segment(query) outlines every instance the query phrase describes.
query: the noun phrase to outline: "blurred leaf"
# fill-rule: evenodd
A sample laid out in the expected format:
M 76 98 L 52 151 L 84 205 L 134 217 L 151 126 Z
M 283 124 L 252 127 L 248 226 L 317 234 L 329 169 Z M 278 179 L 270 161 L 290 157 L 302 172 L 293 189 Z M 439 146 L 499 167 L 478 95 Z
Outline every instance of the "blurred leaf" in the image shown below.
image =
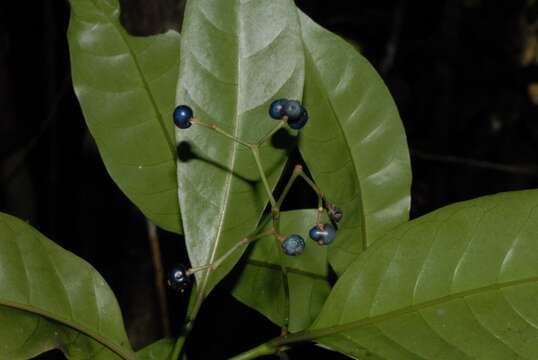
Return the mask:
M 135 359 L 125 332 L 121 313 L 114 295 L 103 279 L 91 265 L 55 244 L 30 226 L 20 220 L 6 214 L 0 213 L 0 358 L 13 360 L 30 358 L 54 348 L 61 349 L 69 359 L 95 359 L 99 360 L 118 359 Z
M 164 338 L 155 342 L 140 350 L 136 354 L 138 360 L 168 360 L 171 355 L 174 348 L 175 342 L 173 339 Z M 170 360 L 176 360 L 175 358 Z
M 187 104 L 195 109 L 195 116 L 207 123 L 215 124 L 247 142 L 255 142 L 277 125 L 267 114 L 271 100 L 281 97 L 302 98 L 304 63 L 295 6 L 291 0 L 232 1 L 228 0 L 199 0 L 187 2 L 182 34 L 181 62 L 176 104 Z M 250 150 L 206 128 L 194 126 L 185 131 L 176 131 L 179 147 L 178 177 L 180 206 L 185 208 L 183 222 L 188 251 L 192 266 L 201 266 L 211 263 L 243 238 L 254 231 L 268 200 Z M 276 183 L 287 157 L 286 152 L 271 145 L 261 147 L 262 160 L 271 187 Z M 199 271 L 196 275 L 202 297 L 206 295 L 216 283 L 228 273 L 242 254 L 238 251 L 213 272 Z
M 316 24 L 302 13 L 300 17 L 305 51 L 306 66 L 304 102 L 310 114 L 310 121 L 301 133 L 299 147 L 314 179 L 331 202 L 342 208 L 344 213 L 335 244 L 329 248 L 329 261 L 339 275 L 361 252 L 387 231 L 397 225 L 407 221 L 410 204 L 411 169 L 405 133 L 392 97 L 380 77 L 364 57 L 355 51 L 351 45 Z
M 534 359 L 538 352 L 538 190 L 498 194 L 448 206 L 396 228 L 361 255 L 337 282 L 313 328 L 321 335 L 316 340 L 325 346 L 362 359 Z
M 279 244 L 274 237 L 267 237 L 256 241 L 248 252 L 245 266 L 240 275 L 232 292 L 233 296 L 240 301 L 260 312 L 277 325 L 282 326 L 288 311 L 286 307 L 281 264 L 286 267 L 290 301 L 289 320 L 289 332 L 301 331 L 309 327 L 318 315 L 321 308 L 330 291 L 330 285 L 328 281 L 327 247 L 320 246 L 308 238 L 308 232 L 314 225 L 316 221 L 317 211 L 312 209 L 281 212 L 281 233 L 285 236 L 293 234 L 299 234 L 306 240 L 305 252 L 301 256 L 293 257 L 284 255 Z M 261 232 L 269 231 L 273 226 L 270 221 Z
M 538 105 L 538 83 L 532 83 L 528 85 L 528 90 L 529 96 L 531 100 L 534 105 Z
M 179 65 L 179 33 L 171 31 L 161 35 L 146 37 L 132 37 L 124 30 L 118 19 L 120 9 L 117 0 L 71 0 L 71 18 L 68 32 L 73 84 L 89 128 L 96 142 L 105 165 L 112 178 L 132 202 L 151 220 L 160 227 L 177 233 L 181 233 L 181 222 L 177 197 L 176 152 L 172 116 L 175 90 Z

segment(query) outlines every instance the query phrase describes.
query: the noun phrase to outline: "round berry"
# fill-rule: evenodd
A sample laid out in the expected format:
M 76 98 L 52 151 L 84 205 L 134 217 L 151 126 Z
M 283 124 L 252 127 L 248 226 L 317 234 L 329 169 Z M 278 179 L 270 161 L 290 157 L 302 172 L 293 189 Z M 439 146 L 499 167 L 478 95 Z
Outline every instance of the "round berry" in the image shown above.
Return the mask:
M 298 130 L 304 127 L 309 119 L 307 110 L 303 107 L 300 108 L 302 108 L 302 112 L 300 116 L 297 120 L 289 121 L 288 122 L 289 127 L 293 129 Z
M 340 222 L 343 216 L 343 212 L 340 208 L 336 207 L 331 207 L 330 209 L 329 207 L 328 215 L 331 220 L 337 223 Z
M 279 99 L 272 102 L 269 109 L 269 113 L 270 117 L 276 120 L 280 120 L 284 117 L 285 113 L 284 109 L 289 100 L 285 99 Z
M 305 246 L 305 242 L 303 238 L 299 235 L 295 234 L 288 236 L 282 243 L 281 246 L 283 250 L 287 255 L 294 256 L 300 255 L 304 252 Z
M 299 101 L 293 100 L 289 100 L 284 108 L 285 115 L 288 117 L 288 121 L 293 122 L 298 120 L 301 116 L 303 108 L 300 103 Z
M 182 292 L 186 290 L 191 284 L 191 280 L 187 272 L 187 268 L 182 264 L 177 264 L 173 267 L 172 267 L 168 274 L 168 285 L 174 289 Z
M 335 238 L 336 234 L 336 230 L 332 224 L 325 224 L 320 226 L 317 225 L 312 228 L 309 233 L 311 239 L 317 242 L 321 245 L 327 245 L 333 242 Z
M 186 129 L 190 127 L 192 125 L 191 120 L 193 117 L 193 111 L 189 106 L 185 105 L 180 105 L 175 108 L 173 115 L 174 122 L 177 127 L 181 129 Z

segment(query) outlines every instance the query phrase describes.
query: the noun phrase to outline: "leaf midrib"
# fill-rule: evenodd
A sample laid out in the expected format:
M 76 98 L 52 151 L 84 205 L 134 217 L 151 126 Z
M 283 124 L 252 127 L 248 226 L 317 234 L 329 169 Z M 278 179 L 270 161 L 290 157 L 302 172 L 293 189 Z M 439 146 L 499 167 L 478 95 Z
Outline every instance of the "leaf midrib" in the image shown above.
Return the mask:
M 466 298 L 470 296 L 492 291 L 538 282 L 538 276 L 536 277 L 531 277 L 519 280 L 508 281 L 503 283 L 497 283 L 473 289 L 462 291 L 435 299 L 408 306 L 382 314 L 376 316 L 363 318 L 355 321 L 325 328 L 313 329 L 304 333 L 304 337 L 308 334 L 308 339 L 316 339 L 337 334 L 341 332 L 358 328 L 369 325 L 376 324 L 389 319 L 416 312 L 425 309 L 446 303 L 453 300 Z
M 128 360 L 136 360 L 120 346 L 108 340 L 104 337 L 75 322 L 52 313 L 43 310 L 31 305 L 23 304 L 10 301 L 4 299 L 0 299 L 0 305 L 28 312 L 47 318 L 74 329 L 81 333 L 85 334 L 106 347 L 123 359 Z
M 228 199 L 229 199 L 233 175 L 232 171 L 234 170 L 237 154 L 238 144 L 236 141 L 232 141 L 232 150 L 230 156 L 229 166 L 228 167 L 231 171 L 225 175 L 224 193 L 223 200 L 226 204 L 222 208 L 216 234 L 216 238 L 213 244 L 208 262 L 210 264 L 215 261 L 216 254 L 222 239 L 223 229 L 226 215 L 228 211 L 229 203 Z M 236 79 L 237 77 L 236 95 L 234 98 L 234 105 L 233 110 L 234 118 L 232 136 L 237 137 L 239 119 L 238 108 L 238 100 L 241 93 L 240 90 L 240 83 L 239 79 L 240 75 L 240 60 L 241 60 L 239 34 L 236 47 L 236 57 L 237 61 L 236 68 Z M 208 270 L 203 273 L 200 286 L 198 299 L 193 309 L 193 317 L 196 316 L 202 301 L 205 298 L 210 276 L 212 272 Z M 236 12 L 235 24 L 236 29 L 241 29 L 240 17 L 237 10 Z M 235 3 L 237 7 L 241 6 L 240 2 L 236 1 Z M 197 4 L 199 11 L 203 12 L 203 10 L 199 8 L 199 4 Z

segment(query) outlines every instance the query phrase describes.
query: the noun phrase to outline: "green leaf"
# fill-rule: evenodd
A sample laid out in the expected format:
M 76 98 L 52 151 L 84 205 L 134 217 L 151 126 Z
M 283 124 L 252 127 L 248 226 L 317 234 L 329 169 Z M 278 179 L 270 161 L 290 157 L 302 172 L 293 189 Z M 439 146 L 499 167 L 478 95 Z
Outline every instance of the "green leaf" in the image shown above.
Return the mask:
M 313 328 L 313 334 L 321 344 L 352 356 L 371 359 L 535 359 L 538 349 L 538 190 L 498 194 L 451 205 L 396 228 L 366 251 L 345 273 L 336 284 Z
M 316 24 L 302 13 L 300 17 L 305 51 L 306 66 L 304 103 L 310 113 L 310 120 L 301 133 L 299 148 L 316 182 L 331 201 L 343 209 L 344 214 L 335 244 L 329 251 L 329 259 L 336 272 L 341 274 L 358 255 L 384 233 L 395 226 L 408 220 L 411 174 L 409 157 L 405 134 L 395 104 L 382 80 L 366 59 L 359 54 L 350 44 Z
M 285 299 L 284 288 L 281 266 L 285 266 L 287 270 L 287 279 L 289 291 L 289 331 L 296 332 L 308 328 L 317 317 L 330 291 L 330 286 L 328 279 L 327 247 L 320 246 L 308 238 L 308 232 L 316 222 L 317 210 L 299 210 L 282 212 L 280 226 L 282 235 L 300 234 L 306 241 L 305 251 L 301 256 L 293 257 L 284 255 L 279 244 L 274 237 L 267 237 L 256 241 L 248 253 L 245 266 L 241 273 L 233 290 L 232 294 L 236 299 L 260 312 L 273 322 L 280 326 L 284 326 L 284 318 L 288 316 Z M 269 221 L 262 232 L 270 230 L 273 223 Z
M 71 17 L 68 32 L 73 84 L 89 128 L 96 142 L 105 165 L 112 178 L 132 202 L 150 219 L 160 227 L 177 233 L 181 233 L 181 221 L 177 199 L 176 154 L 172 116 L 177 75 L 179 70 L 179 33 L 172 31 L 151 37 L 133 37 L 126 32 L 119 22 L 119 5 L 117 0 L 71 0 Z
M 30 358 L 46 351 L 56 348 L 61 349 L 69 359 L 97 359 L 101 360 L 116 359 L 135 359 L 124 330 L 122 316 L 116 300 L 111 290 L 96 270 L 83 260 L 58 246 L 27 224 L 9 215 L 0 213 L 0 358 L 13 360 Z
M 174 348 L 175 342 L 173 339 L 166 338 L 158 341 L 140 350 L 136 354 L 138 360 L 165 360 L 169 359 L 172 354 Z M 178 360 L 176 359 L 170 359 L 173 360 Z
M 195 116 L 206 123 L 215 124 L 246 142 L 255 142 L 277 125 L 267 114 L 271 100 L 279 97 L 302 98 L 304 64 L 296 8 L 291 0 L 263 0 L 259 1 L 225 0 L 192 0 L 187 3 L 181 41 L 181 61 L 176 104 L 186 104 L 194 108 Z M 183 223 L 190 260 L 193 266 L 202 266 L 213 262 L 241 239 L 254 231 L 268 200 L 252 155 L 248 149 L 206 128 L 194 126 L 186 130 L 176 132 L 179 150 L 178 177 L 180 206 L 186 210 L 183 215 Z M 276 183 L 287 157 L 286 152 L 268 144 L 260 149 L 262 162 L 272 188 Z M 242 252 L 238 251 L 214 271 L 195 273 L 202 297 L 221 279 L 227 274 L 240 257 Z

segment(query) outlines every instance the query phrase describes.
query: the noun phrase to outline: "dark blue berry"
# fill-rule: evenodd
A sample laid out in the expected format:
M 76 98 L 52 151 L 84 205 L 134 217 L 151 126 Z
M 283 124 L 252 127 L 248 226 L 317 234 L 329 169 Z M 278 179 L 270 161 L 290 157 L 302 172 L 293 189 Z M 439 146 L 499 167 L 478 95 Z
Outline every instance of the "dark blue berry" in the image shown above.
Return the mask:
M 174 122 L 177 127 L 181 129 L 186 129 L 190 127 L 192 125 L 191 120 L 193 117 L 193 111 L 189 106 L 185 105 L 180 105 L 175 108 L 173 115 Z
M 289 100 L 284 108 L 285 115 L 288 117 L 288 121 L 291 122 L 297 121 L 301 116 L 303 111 L 303 108 L 299 102 L 295 100 Z
M 191 285 L 191 281 L 190 277 L 187 273 L 187 268 L 182 264 L 177 264 L 169 271 L 168 276 L 168 282 L 169 286 L 176 290 L 183 292 Z
M 340 208 L 336 207 L 330 207 L 328 213 L 329 218 L 333 221 L 337 223 L 340 222 L 343 216 L 343 212 Z
M 282 243 L 281 246 L 283 250 L 287 255 L 294 256 L 300 255 L 304 252 L 305 246 L 305 242 L 303 238 L 299 235 L 295 234 L 288 236 Z
M 284 117 L 285 113 L 284 109 L 289 100 L 285 99 L 279 99 L 272 102 L 269 109 L 269 114 L 271 118 L 278 120 L 282 119 Z
M 289 119 L 288 124 L 290 128 L 298 130 L 304 127 L 309 119 L 307 110 L 303 107 L 302 108 L 302 112 L 300 116 L 297 120 L 290 120 Z
M 333 242 L 335 238 L 336 234 L 336 230 L 332 224 L 325 224 L 321 226 L 315 226 L 310 230 L 309 234 L 312 240 L 316 241 L 321 245 L 327 245 Z

